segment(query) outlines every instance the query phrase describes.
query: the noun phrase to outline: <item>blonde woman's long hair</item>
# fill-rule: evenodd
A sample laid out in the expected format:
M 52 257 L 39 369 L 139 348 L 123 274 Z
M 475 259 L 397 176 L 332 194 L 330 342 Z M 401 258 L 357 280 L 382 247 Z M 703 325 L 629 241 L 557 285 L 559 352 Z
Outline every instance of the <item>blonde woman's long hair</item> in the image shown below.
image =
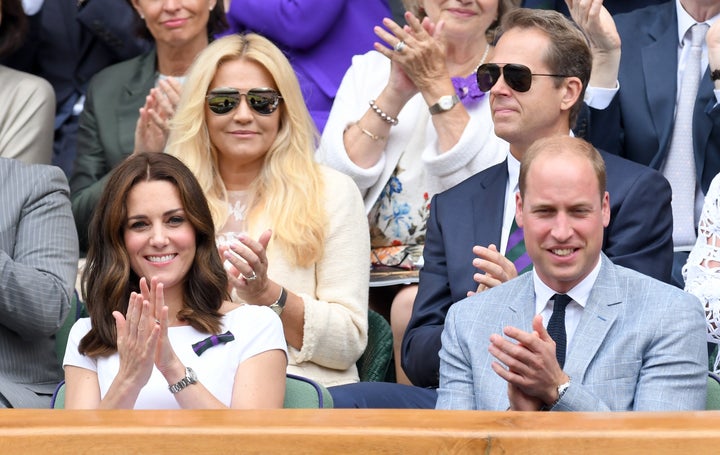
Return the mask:
M 251 188 L 254 194 L 248 213 L 250 222 L 264 215 L 272 224 L 274 240 L 295 265 L 305 267 L 319 261 L 323 254 L 327 216 L 323 205 L 324 185 L 320 169 L 313 157 L 317 134 L 313 121 L 304 102 L 299 84 L 289 61 L 273 43 L 258 34 L 239 35 L 235 34 L 216 40 L 200 53 L 189 70 L 176 113 L 172 121 L 166 152 L 180 158 L 195 174 L 207 198 L 215 225 L 220 229 L 229 217 L 227 192 L 218 168 L 218 150 L 210 140 L 205 114 L 206 95 L 217 70 L 223 62 L 244 59 L 258 63 L 269 72 L 283 98 L 278 109 L 280 122 L 277 136 L 265 155 L 262 170 Z

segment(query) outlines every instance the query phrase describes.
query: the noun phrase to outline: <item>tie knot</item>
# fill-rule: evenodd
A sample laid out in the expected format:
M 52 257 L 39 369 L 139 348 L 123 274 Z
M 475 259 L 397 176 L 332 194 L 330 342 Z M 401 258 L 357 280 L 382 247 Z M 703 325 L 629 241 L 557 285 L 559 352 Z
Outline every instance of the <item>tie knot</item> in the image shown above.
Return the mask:
M 707 23 L 700 23 L 692 26 L 689 31 L 690 36 L 691 46 L 696 47 L 701 46 L 705 38 L 705 36 L 709 27 Z
M 554 304 L 553 307 L 553 311 L 564 311 L 566 307 L 572 300 L 572 298 L 566 294 L 554 294 L 553 297 Z

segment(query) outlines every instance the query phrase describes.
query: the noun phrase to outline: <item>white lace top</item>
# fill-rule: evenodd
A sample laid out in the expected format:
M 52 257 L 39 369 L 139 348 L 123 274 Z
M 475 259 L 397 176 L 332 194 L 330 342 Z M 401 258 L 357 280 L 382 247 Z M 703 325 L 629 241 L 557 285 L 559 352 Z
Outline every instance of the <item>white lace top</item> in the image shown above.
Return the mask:
M 698 238 L 683 269 L 683 275 L 685 279 L 685 290 L 698 297 L 705 306 L 707 323 L 708 341 L 720 344 L 720 173 L 713 180 L 706 196 L 698 228 Z M 717 373 L 720 369 L 720 355 L 715 360 L 714 369 Z

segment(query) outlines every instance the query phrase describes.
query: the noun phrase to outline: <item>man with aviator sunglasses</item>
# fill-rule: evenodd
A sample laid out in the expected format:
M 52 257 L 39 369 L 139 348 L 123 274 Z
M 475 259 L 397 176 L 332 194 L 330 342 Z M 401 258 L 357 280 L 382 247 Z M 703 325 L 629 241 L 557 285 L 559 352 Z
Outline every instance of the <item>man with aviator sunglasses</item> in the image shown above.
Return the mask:
M 489 93 L 495 133 L 510 144 L 507 161 L 484 170 L 433 198 L 428 222 L 423 268 L 420 273 L 419 289 L 409 324 L 403 340 L 403 367 L 414 385 L 438 388 L 441 338 L 446 316 L 450 306 L 471 294 L 496 286 L 518 275 L 517 266 L 505 256 L 515 214 L 515 204 L 520 160 L 528 148 L 540 138 L 570 134 L 582 104 L 583 94 L 591 73 L 592 57 L 584 36 L 567 18 L 554 11 L 519 9 L 508 14 L 504 19 L 492 62 L 481 66 L 477 72 L 479 88 Z M 611 216 L 609 224 L 604 231 L 602 250 L 615 263 L 669 283 L 672 258 L 672 215 L 670 209 L 670 186 L 662 175 L 647 167 L 601 152 L 606 164 Z

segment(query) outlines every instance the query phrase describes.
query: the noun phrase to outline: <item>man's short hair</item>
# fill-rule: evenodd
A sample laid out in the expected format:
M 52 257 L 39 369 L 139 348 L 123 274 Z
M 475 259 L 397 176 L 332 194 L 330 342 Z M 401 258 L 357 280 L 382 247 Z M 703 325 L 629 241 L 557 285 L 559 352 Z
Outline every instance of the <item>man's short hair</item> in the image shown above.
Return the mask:
M 535 28 L 545 33 L 549 38 L 550 45 L 544 57 L 545 62 L 552 74 L 563 74 L 578 77 L 582 84 L 582 89 L 577 101 L 570 111 L 570 125 L 574 126 L 582 106 L 585 90 L 588 84 L 592 68 L 592 56 L 587 38 L 579 27 L 561 13 L 551 10 L 520 8 L 508 12 L 503 18 L 499 30 L 499 36 L 513 28 L 528 29 Z M 557 78 L 555 83 L 558 87 L 562 79 Z M 517 62 L 501 62 L 505 63 L 519 63 Z
M 588 142 L 582 139 L 563 135 L 561 136 L 553 136 L 537 140 L 531 145 L 522 158 L 521 163 L 519 177 L 519 187 L 520 195 L 524 198 L 527 181 L 527 175 L 533 161 L 541 154 L 559 155 L 564 154 L 573 154 L 581 156 L 587 159 L 590 163 L 597 178 L 600 198 L 602 199 L 606 191 L 606 170 L 604 160 L 598 151 Z

